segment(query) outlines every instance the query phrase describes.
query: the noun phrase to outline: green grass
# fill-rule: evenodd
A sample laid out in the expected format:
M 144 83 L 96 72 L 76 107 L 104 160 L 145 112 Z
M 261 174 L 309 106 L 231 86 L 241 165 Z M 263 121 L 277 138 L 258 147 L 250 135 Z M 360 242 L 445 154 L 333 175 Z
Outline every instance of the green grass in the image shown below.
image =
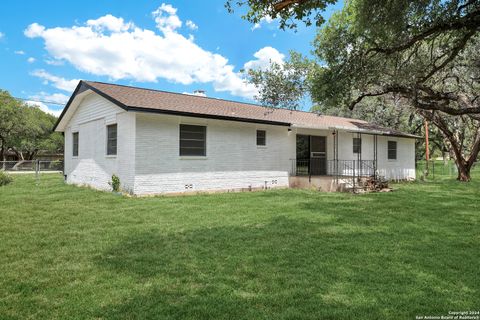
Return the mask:
M 128 198 L 63 184 L 60 175 L 43 175 L 37 187 L 32 176 L 16 176 L 13 183 L 0 189 L 0 319 L 363 319 L 414 319 L 416 315 L 437 315 L 460 310 L 479 310 L 480 303 L 480 183 L 476 181 L 467 184 L 441 179 L 424 183 L 398 184 L 395 192 L 361 195 L 320 193 L 306 190 L 285 190 L 176 197 Z

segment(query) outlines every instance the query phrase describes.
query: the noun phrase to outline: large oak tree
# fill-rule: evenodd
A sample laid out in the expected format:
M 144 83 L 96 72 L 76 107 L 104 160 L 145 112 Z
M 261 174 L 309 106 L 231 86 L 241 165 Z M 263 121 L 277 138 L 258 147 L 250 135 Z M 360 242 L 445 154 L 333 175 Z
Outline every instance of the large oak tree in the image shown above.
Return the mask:
M 4 161 L 6 152 L 9 151 L 13 152 L 22 160 L 33 160 L 39 151 L 52 152 L 62 152 L 63 148 L 63 137 L 58 133 L 51 131 L 56 120 L 54 116 L 44 112 L 37 107 L 28 105 L 20 101 L 15 99 L 6 91 L 0 90 L 0 161 Z
M 313 44 L 316 64 L 307 77 L 309 92 L 314 102 L 324 106 L 348 107 L 353 109 L 370 99 L 387 96 L 401 100 L 399 107 L 413 108 L 415 113 L 431 121 L 442 134 L 450 147 L 459 171 L 458 180 L 470 181 L 470 170 L 480 152 L 480 65 L 479 56 L 480 1 L 436 0 L 420 0 L 416 1 L 402 0 L 379 1 L 373 0 L 351 0 L 346 2 L 344 8 L 333 15 L 325 25 L 321 27 Z M 253 21 L 278 10 L 280 19 L 288 21 L 287 17 L 304 19 L 312 16 L 312 6 L 319 2 L 306 0 L 269 2 L 249 0 L 250 10 L 245 17 Z M 327 2 L 322 1 L 316 11 L 319 15 Z M 295 27 L 295 24 L 283 24 L 282 27 Z M 275 5 L 279 3 L 283 3 L 281 8 Z

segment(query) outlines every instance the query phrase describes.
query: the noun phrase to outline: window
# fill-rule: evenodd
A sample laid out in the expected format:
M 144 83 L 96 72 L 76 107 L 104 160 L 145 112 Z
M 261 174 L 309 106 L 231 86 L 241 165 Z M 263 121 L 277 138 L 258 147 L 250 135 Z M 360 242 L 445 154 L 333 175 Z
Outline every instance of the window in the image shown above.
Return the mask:
M 107 155 L 116 155 L 117 153 L 117 124 L 107 125 Z
M 355 154 L 361 153 L 361 138 L 353 138 L 353 153 L 357 153 Z
M 74 132 L 72 135 L 72 156 L 76 157 L 77 155 L 78 157 L 79 149 L 79 134 L 78 132 Z
M 257 142 L 257 146 L 266 146 L 266 131 L 264 130 L 257 130 L 257 134 L 256 136 Z
M 388 141 L 388 159 L 391 160 L 396 160 L 397 158 L 397 142 L 395 141 Z
M 206 156 L 206 126 L 186 125 L 180 124 L 180 156 Z

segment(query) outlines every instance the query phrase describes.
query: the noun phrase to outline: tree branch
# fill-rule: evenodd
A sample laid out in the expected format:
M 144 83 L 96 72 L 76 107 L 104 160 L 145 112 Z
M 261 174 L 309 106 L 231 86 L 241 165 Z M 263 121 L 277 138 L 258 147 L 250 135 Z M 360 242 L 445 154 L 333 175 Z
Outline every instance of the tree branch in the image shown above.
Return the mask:
M 305 0 L 282 0 L 284 1 L 280 1 L 273 4 L 275 11 L 279 12 L 292 5 L 293 4 L 300 3 L 304 1 Z
M 469 13 L 464 16 L 454 20 L 442 23 L 435 25 L 412 37 L 408 40 L 398 46 L 394 46 L 387 48 L 375 47 L 368 50 L 367 54 L 371 53 L 371 52 L 387 54 L 387 55 L 407 49 L 414 45 L 416 43 L 425 39 L 434 34 L 439 33 L 443 33 L 449 31 L 464 29 L 469 30 L 476 31 L 480 25 L 480 10 L 477 9 Z
M 431 111 L 440 111 L 450 115 L 457 116 L 472 114 L 480 114 L 480 106 L 471 107 L 473 106 L 466 106 L 465 99 L 461 96 L 449 93 L 447 94 L 436 92 L 432 89 L 425 86 L 419 86 L 415 89 L 404 86 L 396 85 L 394 86 L 388 86 L 379 91 L 373 92 L 365 92 L 361 94 L 349 104 L 349 109 L 353 110 L 356 105 L 361 102 L 364 98 L 369 97 L 379 96 L 391 93 L 396 93 L 409 100 L 416 108 Z M 454 108 L 448 104 L 453 101 L 464 107 L 460 108 Z M 419 97 L 419 93 L 424 94 Z
M 460 52 L 466 45 L 469 39 L 471 38 L 475 35 L 476 31 L 475 30 L 471 30 L 468 32 L 462 37 L 457 46 L 455 46 L 449 56 L 439 65 L 434 67 L 428 74 L 421 78 L 419 82 L 424 82 L 427 80 L 440 70 L 444 68 L 445 66 L 456 58 Z

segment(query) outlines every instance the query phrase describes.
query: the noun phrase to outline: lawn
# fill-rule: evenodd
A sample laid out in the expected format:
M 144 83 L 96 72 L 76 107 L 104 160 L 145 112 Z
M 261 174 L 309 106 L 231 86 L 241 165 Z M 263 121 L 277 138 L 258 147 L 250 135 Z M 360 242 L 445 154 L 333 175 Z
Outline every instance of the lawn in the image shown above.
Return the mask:
M 65 185 L 60 175 L 42 175 L 38 186 L 31 175 L 16 176 L 13 183 L 0 189 L 0 319 L 374 319 L 415 319 L 415 315 L 442 315 L 449 311 L 480 310 L 480 182 L 465 184 L 445 179 L 419 183 L 397 184 L 394 192 L 361 195 L 320 193 L 306 190 L 285 190 L 176 197 L 131 198 Z

